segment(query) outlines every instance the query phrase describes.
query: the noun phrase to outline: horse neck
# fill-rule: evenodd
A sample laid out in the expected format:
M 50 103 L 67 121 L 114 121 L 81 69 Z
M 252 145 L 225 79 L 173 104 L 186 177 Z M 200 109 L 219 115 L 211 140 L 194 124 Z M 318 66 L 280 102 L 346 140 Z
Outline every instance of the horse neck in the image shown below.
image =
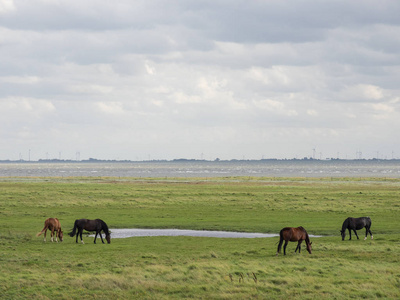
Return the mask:
M 346 219 L 343 223 L 342 227 L 342 231 L 346 230 L 348 228 L 349 224 L 349 219 Z
M 308 233 L 306 233 L 306 235 L 305 240 L 306 244 L 310 244 L 310 239 Z
M 109 230 L 107 225 L 104 221 L 100 220 L 101 224 L 102 224 L 102 228 L 104 232 L 106 235 L 107 237 L 109 234 Z

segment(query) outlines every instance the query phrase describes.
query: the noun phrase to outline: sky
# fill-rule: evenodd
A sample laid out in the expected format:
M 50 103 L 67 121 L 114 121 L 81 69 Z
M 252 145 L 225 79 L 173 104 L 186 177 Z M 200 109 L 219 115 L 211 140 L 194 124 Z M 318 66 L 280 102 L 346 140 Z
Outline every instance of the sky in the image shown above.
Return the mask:
M 180 0 L 118 0 L 0 0 L 0 160 L 79 159 L 141 160 L 172 159 L 285 159 L 311 157 L 319 159 L 334 158 L 349 159 L 400 158 L 400 0 L 291 0 Z

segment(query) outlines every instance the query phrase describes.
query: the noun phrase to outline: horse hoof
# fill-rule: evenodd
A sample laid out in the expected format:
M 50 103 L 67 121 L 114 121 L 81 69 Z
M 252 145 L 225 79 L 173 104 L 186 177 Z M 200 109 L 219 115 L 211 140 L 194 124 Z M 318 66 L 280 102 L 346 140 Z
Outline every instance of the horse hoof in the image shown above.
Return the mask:
M 363 239 L 366 240 L 368 238 L 366 237 Z
M 373 236 L 371 236 L 371 241 L 373 238 Z

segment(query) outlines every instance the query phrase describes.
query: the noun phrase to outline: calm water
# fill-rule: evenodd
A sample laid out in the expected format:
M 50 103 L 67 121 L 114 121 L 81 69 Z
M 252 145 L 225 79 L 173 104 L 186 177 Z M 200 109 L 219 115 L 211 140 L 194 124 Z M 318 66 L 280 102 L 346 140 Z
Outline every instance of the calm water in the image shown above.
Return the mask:
M 121 163 L 117 162 L 111 163 L 42 163 L 0 163 L 0 177 L 10 176 L 55 177 L 86 176 L 101 177 L 105 176 L 122 177 L 212 177 L 238 176 L 293 177 L 381 177 L 400 178 L 400 160 L 360 160 L 348 161 L 344 160 L 322 161 L 291 161 L 244 161 L 222 162 L 193 161 L 181 162 L 141 162 Z
M 205 237 L 228 238 L 257 238 L 274 237 L 279 235 L 277 234 L 255 233 L 237 232 L 217 231 L 195 230 L 168 229 L 167 229 L 111 229 L 111 234 L 112 238 L 142 237 L 149 236 L 184 236 Z
M 274 237 L 279 236 L 279 234 L 259 233 L 234 232 L 222 231 L 193 230 L 169 229 L 139 229 L 133 228 L 131 229 L 111 229 L 111 234 L 112 238 L 142 237 L 155 236 L 185 236 L 202 237 L 225 238 L 263 238 Z M 312 237 L 321 237 L 319 236 L 309 235 Z

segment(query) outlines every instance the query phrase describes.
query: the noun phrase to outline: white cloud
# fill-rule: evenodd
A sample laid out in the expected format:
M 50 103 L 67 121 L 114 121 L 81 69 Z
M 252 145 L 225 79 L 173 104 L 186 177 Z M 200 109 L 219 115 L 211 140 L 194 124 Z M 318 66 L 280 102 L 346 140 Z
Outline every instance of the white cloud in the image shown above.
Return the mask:
M 79 84 L 70 87 L 71 92 L 82 94 L 108 94 L 112 92 L 113 91 L 113 87 L 111 86 L 107 86 L 92 84 Z
M 97 105 L 102 112 L 110 114 L 123 114 L 125 111 L 123 107 L 122 103 L 118 102 L 101 102 L 97 103 Z
M 394 108 L 389 105 L 382 103 L 379 103 L 375 104 L 371 104 L 371 107 L 376 111 L 385 112 L 389 113 L 394 112 Z
M 15 11 L 16 7 L 15 6 L 14 0 L 0 0 L 0 14 L 3 14 L 8 13 L 14 11 Z
M 308 109 L 307 112 L 308 115 L 313 116 L 317 116 L 318 114 L 318 112 L 316 110 L 312 109 Z
M 54 112 L 55 108 L 53 104 L 50 100 L 29 98 L 19 98 L 11 97 L 9 98 L 0 99 L 1 104 L 0 109 L 4 118 L 7 118 L 13 115 L 23 114 L 28 113 L 37 116 L 44 114 Z
M 4 77 L 0 77 L 0 82 L 2 82 L 6 84 L 8 83 L 15 84 L 35 84 L 40 82 L 41 80 L 41 78 L 37 76 L 2 76 Z

